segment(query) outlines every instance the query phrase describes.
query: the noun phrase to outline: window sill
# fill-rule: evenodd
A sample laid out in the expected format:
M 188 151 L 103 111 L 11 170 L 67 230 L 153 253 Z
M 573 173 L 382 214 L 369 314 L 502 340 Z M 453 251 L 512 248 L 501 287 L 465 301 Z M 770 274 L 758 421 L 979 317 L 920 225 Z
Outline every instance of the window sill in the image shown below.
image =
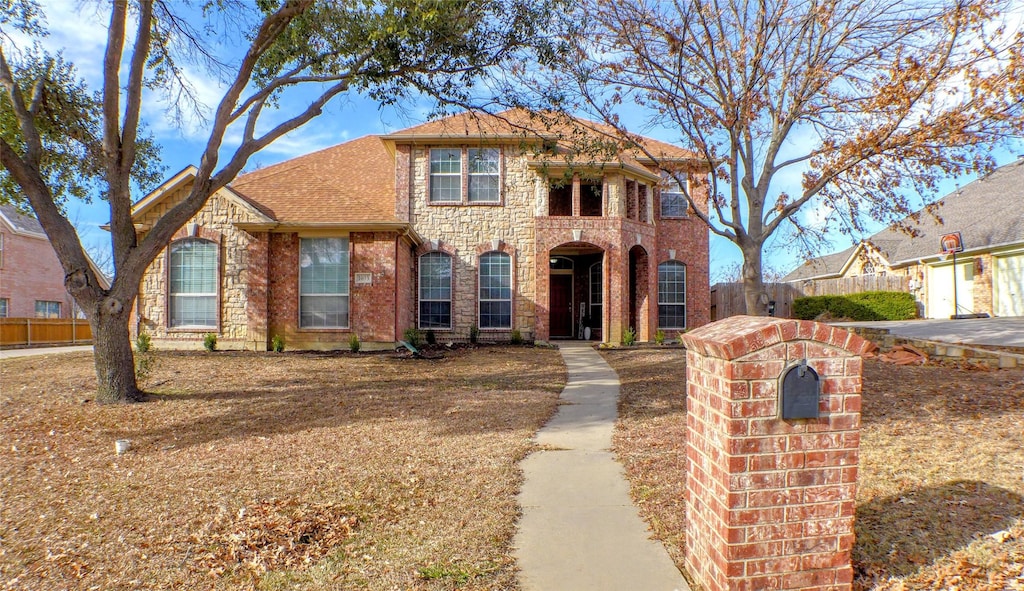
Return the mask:
M 300 327 L 296 329 L 297 332 L 316 333 L 330 333 L 351 332 L 351 327 Z
M 169 333 L 211 333 L 209 332 L 220 333 L 219 328 L 215 326 L 206 326 L 208 327 L 194 326 L 179 327 L 167 327 L 167 332 Z

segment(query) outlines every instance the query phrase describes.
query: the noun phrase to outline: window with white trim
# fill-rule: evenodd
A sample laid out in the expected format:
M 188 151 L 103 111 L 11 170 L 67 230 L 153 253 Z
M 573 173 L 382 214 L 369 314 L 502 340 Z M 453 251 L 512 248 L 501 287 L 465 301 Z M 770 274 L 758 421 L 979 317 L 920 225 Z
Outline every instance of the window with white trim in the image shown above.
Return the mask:
M 432 148 L 430 153 L 429 198 L 430 202 L 447 203 L 453 202 L 457 203 L 462 201 L 462 187 L 461 148 Z
M 421 256 L 419 260 L 419 329 L 451 329 L 451 295 L 452 273 L 452 256 L 441 252 L 430 252 Z
M 685 290 L 686 276 L 686 265 L 678 261 L 665 261 L 658 266 L 658 324 L 659 328 L 678 329 L 686 329 L 686 294 Z
M 489 252 L 482 255 L 479 260 L 479 328 L 484 329 L 507 329 L 512 327 L 512 288 L 511 259 L 510 255 L 500 252 Z
M 7 318 L 9 315 L 9 298 L 0 298 L 0 318 Z
M 349 328 L 349 243 L 348 238 L 301 238 L 299 258 L 299 328 Z
M 666 173 L 661 174 L 663 178 L 662 189 L 660 195 L 660 218 L 683 218 L 687 217 L 687 204 L 684 192 L 674 178 Z
M 470 203 L 500 203 L 500 182 L 499 169 L 500 153 L 497 148 L 471 148 L 467 150 L 468 166 L 468 199 Z
M 190 238 L 173 242 L 170 247 L 169 264 L 169 326 L 173 328 L 217 328 L 218 270 L 218 244 L 207 240 Z
M 35 317 L 40 318 L 60 318 L 61 308 L 61 302 L 57 301 L 47 301 L 37 300 L 35 303 Z

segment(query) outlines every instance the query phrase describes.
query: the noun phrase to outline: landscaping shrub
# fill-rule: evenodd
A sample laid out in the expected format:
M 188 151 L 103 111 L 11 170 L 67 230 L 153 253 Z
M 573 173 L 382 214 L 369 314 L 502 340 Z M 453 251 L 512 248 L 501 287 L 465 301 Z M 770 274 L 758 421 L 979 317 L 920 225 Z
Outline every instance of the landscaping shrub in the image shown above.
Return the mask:
M 426 331 L 426 340 L 427 344 L 432 345 L 436 345 L 436 335 L 433 329 Z
M 140 332 L 137 336 L 135 344 L 136 346 L 136 350 L 140 353 L 146 353 L 150 351 L 151 347 L 151 338 L 149 334 L 145 332 Z
M 626 346 L 633 346 L 636 341 L 636 332 L 633 327 L 629 327 L 624 330 L 623 336 L 623 344 Z
M 472 324 L 469 330 L 469 337 L 470 343 L 474 344 L 478 343 L 480 331 L 476 324 Z
M 663 345 L 665 341 L 666 337 L 665 333 L 662 329 L 658 329 L 655 334 L 655 343 L 658 345 Z
M 839 296 L 816 296 L 796 298 L 793 303 L 793 313 L 796 318 L 806 320 L 814 320 L 826 313 L 832 318 L 859 321 L 894 320 L 903 320 L 917 318 L 916 302 L 911 294 L 903 292 L 889 292 L 875 291 Z
M 283 352 L 285 346 L 285 342 L 284 337 L 278 334 L 274 334 L 271 345 L 273 351 L 278 353 Z
M 203 342 L 203 346 L 208 352 L 212 352 L 216 350 L 217 342 L 217 335 L 213 332 L 204 334 Z
M 414 347 L 420 347 L 423 342 L 423 332 L 414 327 L 412 327 L 405 329 L 403 336 L 405 341 Z
M 514 329 L 511 331 L 510 340 L 511 344 L 515 345 L 519 345 L 523 343 L 523 338 L 520 331 L 518 329 Z
M 356 353 L 361 349 L 361 343 L 359 338 L 356 333 L 352 333 L 349 339 L 349 347 L 351 352 Z

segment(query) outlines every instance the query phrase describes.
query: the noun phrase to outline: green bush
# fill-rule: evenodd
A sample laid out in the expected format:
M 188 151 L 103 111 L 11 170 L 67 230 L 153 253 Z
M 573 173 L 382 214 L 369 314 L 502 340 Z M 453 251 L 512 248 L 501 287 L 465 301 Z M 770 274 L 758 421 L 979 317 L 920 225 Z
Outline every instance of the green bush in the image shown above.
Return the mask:
M 361 349 L 361 343 L 359 338 L 356 333 L 351 333 L 349 340 L 349 347 L 351 352 L 356 353 Z
M 666 337 L 665 333 L 662 329 L 658 329 L 655 334 L 655 343 L 658 345 L 663 345 L 665 341 Z
M 203 346 L 208 352 L 212 352 L 216 350 L 217 342 L 217 335 L 213 332 L 204 334 L 203 342 Z
M 518 329 L 514 329 L 511 331 L 510 340 L 511 344 L 515 345 L 519 345 L 523 343 L 523 338 L 521 333 Z
M 636 341 L 636 332 L 633 327 L 629 327 L 624 330 L 623 336 L 623 344 L 626 346 L 633 346 Z
M 470 343 L 474 344 L 478 343 L 480 331 L 476 324 L 472 324 L 469 330 L 469 337 Z
M 404 340 L 414 347 L 420 347 L 423 342 L 423 332 L 415 327 L 406 328 L 403 334 Z
M 903 292 L 887 292 L 875 291 L 839 296 L 813 296 L 794 299 L 793 313 L 796 318 L 806 320 L 815 320 L 825 314 L 834 319 L 847 319 L 855 321 L 902 320 L 917 318 L 917 307 L 913 295 Z
M 278 334 L 275 334 L 272 339 L 271 345 L 274 352 L 280 353 L 284 351 L 285 346 L 285 342 L 284 337 Z
M 151 338 L 149 334 L 145 332 L 140 332 L 137 336 L 135 343 L 136 349 L 139 353 L 146 353 L 150 351 L 152 345 L 151 342 Z

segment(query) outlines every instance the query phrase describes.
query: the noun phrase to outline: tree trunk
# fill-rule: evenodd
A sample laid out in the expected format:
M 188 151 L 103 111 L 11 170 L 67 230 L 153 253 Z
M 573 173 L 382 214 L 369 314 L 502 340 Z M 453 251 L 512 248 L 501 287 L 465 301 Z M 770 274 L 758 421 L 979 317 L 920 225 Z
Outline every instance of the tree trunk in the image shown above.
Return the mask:
M 122 403 L 143 401 L 145 395 L 137 386 L 133 353 L 130 339 L 127 314 L 130 308 L 110 299 L 92 317 L 90 321 L 93 334 L 95 364 L 97 376 L 97 403 Z
M 742 270 L 743 289 L 747 315 L 758 316 L 766 316 L 768 312 L 768 306 L 767 294 L 764 289 L 762 273 L 761 245 L 752 245 L 747 247 L 741 247 L 744 259 Z

